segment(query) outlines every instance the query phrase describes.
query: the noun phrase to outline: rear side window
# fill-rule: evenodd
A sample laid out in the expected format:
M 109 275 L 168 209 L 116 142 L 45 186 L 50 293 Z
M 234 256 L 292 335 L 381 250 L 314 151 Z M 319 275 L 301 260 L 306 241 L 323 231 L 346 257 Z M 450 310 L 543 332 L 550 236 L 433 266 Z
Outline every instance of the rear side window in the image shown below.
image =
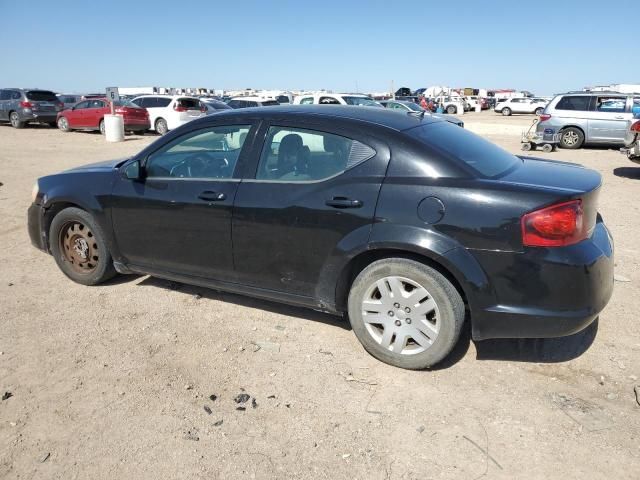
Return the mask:
M 149 106 L 152 107 L 159 107 L 161 108 L 168 107 L 172 100 L 171 98 L 159 97 L 155 97 L 153 104 Z
M 302 99 L 301 98 L 300 104 L 313 104 L 313 97 L 306 97 Z
M 319 104 L 330 104 L 339 105 L 340 103 L 337 99 L 330 97 L 321 97 L 319 100 Z
M 11 98 L 14 99 L 21 99 L 22 97 L 22 95 L 20 91 L 12 91 L 11 94 Z M 31 98 L 31 100 L 36 100 L 35 98 Z
M 27 99 L 34 101 L 40 101 L 57 102 L 58 100 L 56 96 L 53 92 L 47 91 L 27 91 L 26 94 Z
M 520 164 L 521 160 L 517 157 L 479 136 L 446 121 L 419 126 L 406 131 L 407 134 L 417 139 L 439 153 L 457 162 L 462 162 L 473 170 L 480 177 L 494 178 L 501 175 Z
M 269 130 L 258 168 L 256 179 L 286 182 L 298 182 L 319 181 L 335 176 L 356 165 L 374 156 L 376 152 L 371 148 L 357 141 L 341 136 L 325 132 L 303 129 L 271 126 Z
M 585 111 L 589 111 L 590 96 L 565 96 L 558 102 L 555 108 L 558 110 Z

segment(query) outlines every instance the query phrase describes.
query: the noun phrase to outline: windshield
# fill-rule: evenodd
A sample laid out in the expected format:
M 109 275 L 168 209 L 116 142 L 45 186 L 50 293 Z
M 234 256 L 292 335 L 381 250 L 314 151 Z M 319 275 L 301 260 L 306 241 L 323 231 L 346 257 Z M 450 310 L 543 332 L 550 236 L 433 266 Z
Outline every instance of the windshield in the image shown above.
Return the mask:
M 343 98 L 347 105 L 366 106 L 376 107 L 380 107 L 385 108 L 381 104 L 369 98 L 365 97 L 343 96 Z
M 413 111 L 422 112 L 424 109 L 418 105 L 412 102 L 408 102 L 403 104 L 405 106 L 409 109 Z
M 407 133 L 447 157 L 463 162 L 481 177 L 493 178 L 501 175 L 519 164 L 521 160 L 517 157 L 479 136 L 448 122 L 426 124 L 410 129 Z
M 39 101 L 58 102 L 58 99 L 54 93 L 49 91 L 27 91 L 26 94 L 27 99 L 34 101 Z

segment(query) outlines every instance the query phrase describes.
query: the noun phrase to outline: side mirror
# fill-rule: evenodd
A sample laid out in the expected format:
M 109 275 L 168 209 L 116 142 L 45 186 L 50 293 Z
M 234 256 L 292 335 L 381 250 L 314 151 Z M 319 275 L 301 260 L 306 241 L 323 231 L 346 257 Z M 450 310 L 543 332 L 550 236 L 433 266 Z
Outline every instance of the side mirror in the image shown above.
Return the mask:
M 131 180 L 137 181 L 142 179 L 142 168 L 139 161 L 137 160 L 126 166 L 123 172 L 124 178 Z

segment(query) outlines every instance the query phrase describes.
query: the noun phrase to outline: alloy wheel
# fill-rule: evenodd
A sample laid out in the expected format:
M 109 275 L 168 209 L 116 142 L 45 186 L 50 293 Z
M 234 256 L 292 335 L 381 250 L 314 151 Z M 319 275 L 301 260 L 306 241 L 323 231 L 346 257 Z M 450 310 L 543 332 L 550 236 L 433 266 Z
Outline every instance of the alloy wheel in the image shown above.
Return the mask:
M 11 125 L 15 128 L 17 128 L 19 125 L 19 117 L 17 113 L 15 112 L 13 112 L 10 117 L 10 119 Z
M 369 335 L 382 347 L 396 354 L 407 355 L 414 355 L 425 351 L 433 344 L 437 337 L 440 329 L 440 315 L 438 307 L 434 299 L 424 287 L 416 282 L 407 278 L 395 276 L 389 276 L 378 280 L 367 289 L 362 302 L 362 317 Z
M 59 234 L 60 250 L 62 251 L 65 261 L 69 263 L 76 272 L 87 274 L 93 272 L 96 268 L 100 259 L 97 242 L 93 233 L 87 226 L 79 222 L 70 222 L 63 226 Z
M 576 145 L 579 140 L 579 137 L 577 133 L 573 131 L 568 131 L 566 132 L 565 132 L 562 138 L 563 142 L 566 146 L 572 146 Z

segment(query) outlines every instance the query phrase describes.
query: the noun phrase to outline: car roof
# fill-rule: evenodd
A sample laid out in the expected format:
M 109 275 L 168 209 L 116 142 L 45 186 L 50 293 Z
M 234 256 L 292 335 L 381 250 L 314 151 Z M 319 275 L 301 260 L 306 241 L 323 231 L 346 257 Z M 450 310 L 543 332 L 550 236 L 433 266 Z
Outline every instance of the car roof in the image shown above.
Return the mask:
M 289 115 L 293 118 L 321 119 L 325 118 L 332 121 L 337 119 L 352 120 L 378 125 L 398 131 L 406 130 L 424 124 L 442 122 L 442 120 L 425 115 L 414 115 L 410 114 L 400 115 L 396 112 L 377 107 L 352 106 L 340 105 L 290 105 L 286 104 L 267 108 L 249 108 L 223 111 L 215 115 L 216 120 L 229 116 L 241 117 L 243 116 L 264 119 L 275 117 L 281 118 Z M 193 121 L 206 123 L 208 117 Z
M 270 101 L 276 101 L 274 100 L 269 98 L 253 96 L 238 96 L 236 97 L 232 97 L 231 100 L 238 100 L 255 101 L 259 102 Z
M 183 98 L 187 98 L 199 100 L 199 98 L 193 96 L 187 95 L 174 95 L 154 94 L 143 94 L 145 95 L 140 95 L 133 97 L 136 98 L 157 97 L 174 99 Z

